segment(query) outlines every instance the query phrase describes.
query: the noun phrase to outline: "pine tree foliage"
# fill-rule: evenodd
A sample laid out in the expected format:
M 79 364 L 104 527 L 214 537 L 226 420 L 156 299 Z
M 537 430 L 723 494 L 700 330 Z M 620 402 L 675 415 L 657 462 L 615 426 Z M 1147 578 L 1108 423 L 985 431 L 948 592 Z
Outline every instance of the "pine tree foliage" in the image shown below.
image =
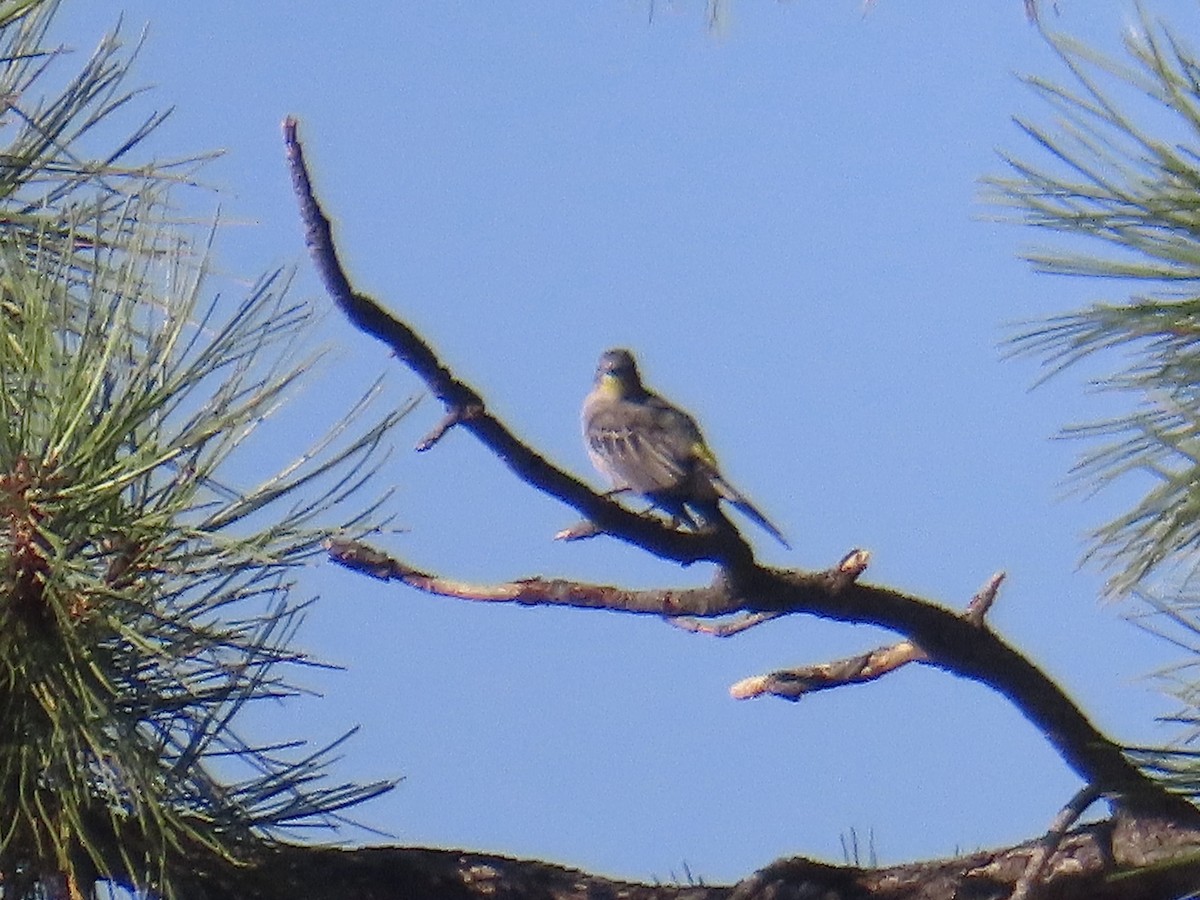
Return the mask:
M 1091 442 L 1074 473 L 1082 486 L 1097 490 L 1120 483 L 1139 497 L 1130 509 L 1093 532 L 1089 554 L 1112 572 L 1107 587 L 1112 596 L 1133 596 L 1149 611 L 1136 620 L 1186 652 L 1185 661 L 1156 674 L 1182 705 L 1173 720 L 1181 726 L 1183 744 L 1200 736 L 1200 595 L 1195 588 L 1200 571 L 1200 58 L 1171 28 L 1145 13 L 1126 35 L 1124 58 L 1112 59 L 1064 36 L 1047 35 L 1071 76 L 1069 87 L 1036 77 L 1028 83 L 1056 114 L 1051 124 L 1018 123 L 1043 152 L 1036 162 L 1009 156 L 1010 176 L 990 181 L 994 198 L 1015 210 L 1023 222 L 1058 236 L 1052 245 L 1029 256 L 1042 272 L 1095 279 L 1112 298 L 1034 325 L 1014 340 L 1015 351 L 1040 357 L 1051 374 L 1085 361 L 1105 371 L 1097 386 L 1128 399 L 1128 411 L 1108 420 L 1071 426 L 1066 433 Z M 1199 758 L 1190 752 L 1149 748 L 1131 751 L 1138 762 L 1186 794 L 1200 795 Z
M 123 87 L 130 61 L 113 35 L 50 97 L 38 91 L 70 58 L 47 46 L 47 31 L 59 7 L 55 0 L 0 0 L 0 268 L 0 885 L 4 899 L 83 895 L 99 877 L 170 896 L 180 894 L 178 874 L 245 861 L 286 827 L 337 822 L 339 811 L 391 787 L 326 784 L 328 753 L 291 742 L 259 747 L 239 738 L 234 719 L 249 701 L 292 695 L 295 666 L 313 663 L 292 647 L 303 605 L 293 597 L 296 575 L 334 528 L 360 535 L 372 529 L 375 503 L 358 499 L 399 411 L 366 418 L 367 396 L 319 444 L 251 489 L 237 489 L 235 475 L 253 470 L 254 440 L 311 366 L 299 349 L 309 310 L 289 298 L 282 273 L 266 276 L 237 303 L 211 296 L 206 286 L 209 232 L 186 227 L 172 211 L 172 193 L 188 182 L 201 159 L 139 164 L 129 162 L 164 116 L 156 114 L 104 146 L 138 93 Z
M 1098 488 L 1136 472 L 1150 475 L 1154 481 L 1137 506 L 1095 532 L 1092 553 L 1113 568 L 1110 588 L 1116 595 L 1148 586 L 1152 577 L 1192 569 L 1200 543 L 1200 82 L 1200 60 L 1167 29 L 1145 19 L 1126 38 L 1129 62 L 1111 60 L 1065 37 L 1049 37 L 1075 80 L 1071 89 L 1035 77 L 1029 83 L 1058 116 L 1051 126 L 1018 123 L 1051 157 L 1045 165 L 1008 157 L 1014 176 L 991 182 L 1001 200 L 1017 208 L 1028 224 L 1066 236 L 1061 249 L 1047 249 L 1030 256 L 1034 265 L 1044 272 L 1110 279 L 1115 290 L 1130 292 L 1124 301 L 1098 303 L 1034 326 L 1015 341 L 1018 351 L 1039 355 L 1055 371 L 1106 351 L 1105 362 L 1119 367 L 1100 384 L 1133 397 L 1133 411 L 1112 420 L 1073 427 L 1070 432 L 1099 444 L 1081 461 L 1076 475 Z M 1145 124 L 1126 110 L 1139 109 Z

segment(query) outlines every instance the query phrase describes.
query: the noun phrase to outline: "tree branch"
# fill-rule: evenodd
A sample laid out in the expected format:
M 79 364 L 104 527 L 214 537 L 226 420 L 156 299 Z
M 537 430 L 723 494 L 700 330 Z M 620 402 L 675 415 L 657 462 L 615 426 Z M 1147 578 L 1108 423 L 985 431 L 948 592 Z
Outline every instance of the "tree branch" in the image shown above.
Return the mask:
M 724 638 L 733 636 L 747 630 L 786 615 L 787 611 L 778 610 L 769 612 L 749 613 L 725 622 L 715 623 L 703 622 L 691 617 L 675 617 L 668 620 L 673 625 L 682 630 Z M 831 590 L 839 590 L 843 585 L 855 580 L 865 571 L 869 562 L 869 552 L 856 548 L 849 553 L 832 569 L 826 574 Z
M 1200 825 L 1200 810 L 1182 797 L 1168 791 L 1131 763 L 1120 747 L 1102 734 L 1054 681 L 974 617 L 974 600 L 969 617 L 888 588 L 844 580 L 840 564 L 827 572 L 806 573 L 757 567 L 733 581 L 720 572 L 712 584 L 704 588 L 631 590 L 559 579 L 531 578 L 483 587 L 429 574 L 360 543 L 332 541 L 329 545 L 333 560 L 382 580 L 397 580 L 423 592 L 460 599 L 594 609 L 599 608 L 649 615 L 709 618 L 742 612 L 754 616 L 805 613 L 846 622 L 882 626 L 908 637 L 908 651 L 897 651 L 893 661 L 912 661 L 922 652 L 926 663 L 993 688 L 1012 702 L 1043 734 L 1068 765 L 1085 781 L 1119 806 L 1174 816 L 1182 822 Z
M 929 655 L 909 639 L 898 643 L 832 662 L 815 664 L 789 670 L 783 670 L 744 679 L 731 687 L 730 692 L 735 699 L 749 699 L 767 694 L 795 701 L 809 693 L 875 680 L 912 662 L 929 662 Z M 977 626 L 982 626 L 984 617 L 993 604 L 1006 574 L 999 572 L 992 576 L 972 599 L 963 614 L 965 620 Z M 740 631 L 776 617 L 782 613 L 759 613 L 745 616 L 720 630 L 712 629 L 720 636 Z M 700 624 L 690 630 L 709 631 Z
M 1092 803 L 1099 799 L 1099 793 L 1092 787 L 1085 785 L 1058 814 L 1047 833 L 1035 846 L 1030 855 L 1024 871 L 1016 882 L 1009 900 L 1030 900 L 1046 882 L 1045 876 L 1055 852 L 1059 850 L 1070 828 L 1074 825 Z
M 490 413 L 479 393 L 455 377 L 429 346 L 413 329 L 387 312 L 371 298 L 354 290 L 337 256 L 329 220 L 316 200 L 296 131 L 296 119 L 289 117 L 283 122 L 283 135 L 289 167 L 304 226 L 306 246 L 330 296 L 356 327 L 386 344 L 428 387 L 447 409 L 447 416 L 420 446 L 423 450 L 433 445 L 449 428 L 458 425 L 469 431 L 526 483 L 570 505 L 607 534 L 638 546 L 659 557 L 685 564 L 708 560 L 734 569 L 754 565 L 753 550 L 732 526 L 711 531 L 693 532 L 674 530 L 655 518 L 632 513 L 555 466 L 516 437 L 501 421 Z
M 377 577 L 400 580 L 421 590 L 478 600 L 608 608 L 647 614 L 708 617 L 739 612 L 751 614 L 805 613 L 846 622 L 873 624 L 896 631 L 929 655 L 929 664 L 991 687 L 1013 703 L 1036 726 L 1076 773 L 1121 808 L 1168 815 L 1183 823 L 1200 824 L 1200 809 L 1156 783 L 1130 762 L 1120 748 L 1100 732 L 1058 686 L 1026 658 L 982 624 L 982 611 L 967 618 L 899 591 L 858 583 L 851 565 L 816 574 L 757 566 L 750 547 L 732 527 L 697 533 L 672 530 L 657 520 L 633 514 L 554 466 L 514 436 L 487 408 L 479 393 L 453 377 L 427 344 L 411 329 L 352 288 L 337 259 L 329 222 L 314 196 L 292 118 L 284 122 L 284 137 L 293 183 L 305 225 L 307 246 L 331 296 L 358 328 L 383 341 L 421 377 L 445 405 L 450 416 L 440 431 L 457 424 L 467 429 L 527 483 L 571 505 L 602 530 L 658 556 L 685 564 L 706 559 L 722 565 L 722 571 L 708 589 L 637 591 L 558 580 L 531 579 L 490 588 L 464 584 L 425 573 L 378 553 L 361 566 Z M 345 563 L 363 563 L 370 554 L 363 549 L 342 557 Z M 975 605 L 986 609 L 988 598 Z
M 736 885 L 648 884 L 612 879 L 545 862 L 463 851 L 395 847 L 339 848 L 279 845 L 256 864 L 217 872 L 196 873 L 188 880 L 203 900 L 340 900 L 344 898 L 427 897 L 442 900 L 589 900 L 600 897 L 630 900 L 777 900 L 818 896 L 827 900 L 944 900 L 949 897 L 1008 897 L 1042 844 L 1032 842 L 1011 848 L 978 852 L 955 858 L 883 868 L 829 865 L 802 858 L 783 859 L 758 871 Z M 1159 820 L 1128 818 L 1083 827 L 1063 837 L 1042 878 L 1055 900 L 1171 900 L 1193 890 L 1200 876 L 1200 832 L 1183 830 Z
M 746 678 L 730 687 L 730 695 L 736 699 L 748 699 L 768 694 L 790 700 L 797 701 L 807 694 L 851 684 L 873 681 L 911 662 L 925 662 L 929 659 L 926 653 L 910 641 L 906 640 L 892 645 L 878 648 L 849 658 Z
M 384 581 L 397 581 L 428 594 L 452 598 L 485 602 L 509 602 L 531 606 L 564 606 L 582 609 L 605 609 L 631 613 L 670 617 L 683 614 L 694 616 L 718 616 L 737 611 L 737 602 L 731 598 L 723 577 L 719 573 L 711 587 L 671 590 L 634 590 L 605 585 L 587 584 L 559 579 L 531 578 L 491 585 L 474 584 L 427 573 L 360 542 L 336 540 L 326 542 L 331 559 L 345 567 Z

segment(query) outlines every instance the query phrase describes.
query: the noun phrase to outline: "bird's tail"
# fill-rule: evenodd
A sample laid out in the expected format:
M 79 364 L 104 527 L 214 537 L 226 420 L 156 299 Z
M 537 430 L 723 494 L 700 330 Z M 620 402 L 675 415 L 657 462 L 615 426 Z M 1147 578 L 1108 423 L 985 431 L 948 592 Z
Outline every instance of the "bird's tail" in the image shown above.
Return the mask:
M 714 485 L 719 495 L 752 521 L 770 534 L 786 548 L 791 550 L 790 545 L 780 529 L 776 526 L 744 495 L 722 478 L 718 477 L 713 480 Z

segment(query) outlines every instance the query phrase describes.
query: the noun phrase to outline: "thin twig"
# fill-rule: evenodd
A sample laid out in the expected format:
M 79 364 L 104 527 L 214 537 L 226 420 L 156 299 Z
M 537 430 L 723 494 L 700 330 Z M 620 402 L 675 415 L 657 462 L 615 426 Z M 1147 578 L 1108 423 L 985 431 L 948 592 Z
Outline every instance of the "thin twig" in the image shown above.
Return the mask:
M 632 613 L 673 617 L 683 613 L 693 616 L 716 616 L 729 614 L 739 608 L 740 601 L 731 595 L 724 579 L 719 576 L 711 587 L 673 590 L 631 590 L 613 586 L 589 584 L 559 579 L 530 578 L 495 584 L 483 585 L 443 577 L 423 571 L 357 541 L 329 540 L 327 544 L 331 559 L 348 568 L 381 580 L 397 581 L 428 594 L 481 602 L 510 602 L 525 605 L 565 606 L 584 609 L 606 609 Z
M 1006 577 L 1006 573 L 997 571 L 974 596 L 968 605 L 964 613 L 966 619 L 976 625 L 982 625 L 983 621 L 994 602 L 998 594 L 999 589 Z
M 911 662 L 926 662 L 929 658 L 926 653 L 910 641 L 902 641 L 895 644 L 878 648 L 856 656 L 797 669 L 776 671 L 767 675 L 753 676 L 738 682 L 730 688 L 730 695 L 736 699 L 749 699 L 767 694 L 789 700 L 798 700 L 807 694 L 851 684 L 863 683 L 877 679 Z
M 786 615 L 784 611 L 773 611 L 747 614 L 728 621 L 712 623 L 699 621 L 690 617 L 676 617 L 669 620 L 673 626 L 685 631 L 723 638 L 739 634 L 749 629 Z
M 453 426 L 469 418 L 482 414 L 484 410 L 482 406 L 453 406 L 446 413 L 433 430 L 420 441 L 414 448 L 419 452 L 425 452 L 432 448 Z
M 1093 786 L 1086 786 L 1077 793 L 1055 818 L 1046 834 L 1033 849 L 1023 873 L 1015 884 L 1010 900 L 1027 900 L 1036 894 L 1043 875 L 1054 853 L 1060 846 L 1068 831 L 1092 803 L 1102 795 L 1100 790 Z
M 577 541 L 605 534 L 596 524 L 588 520 L 582 520 L 555 533 L 553 540 L 567 542 Z

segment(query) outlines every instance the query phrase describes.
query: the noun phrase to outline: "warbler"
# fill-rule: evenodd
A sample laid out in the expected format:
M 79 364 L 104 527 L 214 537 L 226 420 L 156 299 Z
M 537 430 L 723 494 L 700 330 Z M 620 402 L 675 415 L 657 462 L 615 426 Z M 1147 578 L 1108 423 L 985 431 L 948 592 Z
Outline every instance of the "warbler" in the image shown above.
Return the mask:
M 724 478 L 693 417 L 643 386 L 633 355 L 626 349 L 609 349 L 600 356 L 593 388 L 585 399 L 580 420 L 587 452 L 596 469 L 611 480 L 615 493 L 630 491 L 645 496 L 651 503 L 694 530 L 698 530 L 697 516 L 705 525 L 720 521 L 719 500 L 728 502 L 787 547 L 788 543 L 782 532 L 753 505 L 750 500 Z

